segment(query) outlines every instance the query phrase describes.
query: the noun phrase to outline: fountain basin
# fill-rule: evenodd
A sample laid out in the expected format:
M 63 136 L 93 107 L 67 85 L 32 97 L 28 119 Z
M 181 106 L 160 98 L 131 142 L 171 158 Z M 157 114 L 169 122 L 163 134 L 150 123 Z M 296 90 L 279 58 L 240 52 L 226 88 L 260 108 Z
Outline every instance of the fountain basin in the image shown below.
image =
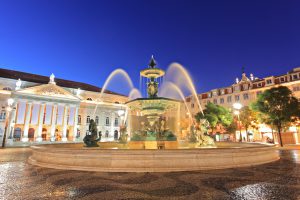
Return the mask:
M 243 167 L 262 164 L 275 161 L 280 158 L 275 146 L 260 144 L 227 143 L 220 145 L 225 147 L 215 148 L 183 149 L 172 149 L 156 150 L 148 149 L 144 150 L 134 149 L 112 149 L 90 148 L 80 148 L 73 144 L 50 145 L 32 146 L 32 154 L 29 159 L 29 163 L 38 166 L 58 169 L 71 170 L 96 171 L 105 172 L 160 172 L 183 171 L 187 171 Z

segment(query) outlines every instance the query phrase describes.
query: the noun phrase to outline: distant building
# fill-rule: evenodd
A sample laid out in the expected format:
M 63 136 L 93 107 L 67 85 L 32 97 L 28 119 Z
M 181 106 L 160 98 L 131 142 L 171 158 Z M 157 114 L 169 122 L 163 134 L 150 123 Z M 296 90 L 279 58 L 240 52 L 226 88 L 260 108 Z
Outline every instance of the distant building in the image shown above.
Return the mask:
M 233 84 L 229 86 L 212 90 L 204 93 L 198 94 L 198 96 L 202 109 L 205 109 L 205 105 L 209 102 L 226 107 L 233 110 L 233 104 L 237 102 L 242 104 L 244 106 L 248 106 L 257 99 L 258 95 L 264 91 L 273 87 L 282 86 L 286 86 L 293 92 L 294 96 L 300 100 L 300 66 L 290 71 L 285 74 L 278 76 L 270 76 L 263 78 L 258 78 L 251 74 L 248 78 L 243 71 L 240 81 L 237 77 Z M 200 111 L 199 107 L 196 100 L 193 96 L 188 96 L 186 100 L 191 113 L 193 116 Z M 262 133 L 267 137 L 272 138 L 271 129 L 263 125 L 262 125 L 260 129 L 260 133 Z M 288 139 L 290 143 L 296 143 L 300 142 L 300 135 L 298 140 L 299 133 Z M 295 128 L 291 128 L 290 132 L 297 133 L 297 131 Z M 254 139 L 257 139 L 261 136 L 253 135 Z M 243 133 L 243 137 L 244 137 L 246 133 Z M 236 135 L 239 137 L 239 134 Z
M 98 131 L 101 131 L 102 137 L 102 141 L 111 141 L 119 138 L 119 128 L 122 118 L 118 113 L 120 110 L 125 111 L 124 103 L 129 99 L 126 96 L 109 91 L 105 91 L 102 98 L 100 99 L 101 88 L 91 85 L 83 83 L 55 78 L 53 74 L 49 77 L 4 69 L 0 69 L 0 137 L 2 142 L 3 132 L 4 134 L 6 118 L 8 121 L 7 138 L 7 145 L 19 145 L 35 143 L 63 142 L 72 141 L 82 141 L 83 137 L 87 134 L 90 120 L 94 119 L 98 126 Z M 10 98 L 14 99 L 13 109 L 8 120 L 7 117 L 7 100 Z

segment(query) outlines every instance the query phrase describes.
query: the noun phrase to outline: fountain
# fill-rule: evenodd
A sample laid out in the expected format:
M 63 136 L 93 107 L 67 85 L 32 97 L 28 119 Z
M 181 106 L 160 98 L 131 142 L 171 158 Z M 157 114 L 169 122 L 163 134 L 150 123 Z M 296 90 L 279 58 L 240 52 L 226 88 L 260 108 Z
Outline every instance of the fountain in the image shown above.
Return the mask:
M 43 167 L 62 169 L 91 171 L 114 172 L 162 172 L 228 168 L 250 166 L 271 162 L 279 159 L 278 153 L 274 145 L 267 145 L 255 143 L 230 143 L 226 142 L 214 144 L 213 138 L 205 134 L 207 126 L 205 120 L 198 124 L 193 121 L 191 114 L 189 116 L 191 123 L 189 136 L 179 141 L 180 127 L 181 105 L 186 106 L 188 113 L 190 113 L 185 101 L 183 93 L 174 80 L 170 79 L 170 74 L 175 71 L 180 72 L 179 76 L 184 80 L 190 92 L 194 96 L 201 111 L 201 106 L 193 82 L 187 71 L 180 64 L 173 64 L 168 68 L 167 73 L 156 66 L 156 62 L 152 56 L 148 67 L 140 72 L 140 88 L 142 88 L 142 80 L 147 80 L 147 97 L 142 97 L 141 92 L 135 88 L 128 74 L 123 69 L 118 69 L 112 72 L 105 82 L 100 97 L 107 87 L 109 83 L 117 74 L 121 74 L 126 80 L 130 88 L 129 100 L 126 104 L 126 110 L 124 119 L 120 129 L 121 134 L 119 142 L 101 142 L 99 148 L 97 143 L 101 136 L 97 137 L 97 129 L 91 125 L 90 129 L 92 134 L 85 137 L 84 141 L 86 145 L 93 148 L 88 148 L 81 144 L 60 144 L 32 146 L 32 155 L 29 159 L 29 163 Z M 175 99 L 166 95 L 171 90 L 177 94 L 181 99 Z M 165 74 L 168 75 L 161 86 L 162 78 Z M 185 145 L 188 140 L 194 145 Z
M 132 114 L 131 118 L 133 123 L 131 127 L 131 131 L 133 135 L 131 139 L 133 141 L 138 140 L 143 145 L 145 149 L 151 149 L 164 148 L 166 145 L 166 143 L 170 144 L 173 142 L 176 147 L 176 136 L 175 136 L 178 131 L 178 127 L 176 125 L 179 121 L 179 112 L 181 102 L 177 100 L 163 97 L 158 97 L 158 87 L 159 83 L 157 81 L 160 77 L 164 76 L 165 72 L 161 69 L 156 67 L 156 63 L 152 55 L 152 57 L 148 67 L 140 72 L 141 77 L 147 78 L 147 98 L 137 98 L 126 103 Z M 170 113 L 175 113 L 175 120 Z M 133 144 L 131 147 L 133 148 Z

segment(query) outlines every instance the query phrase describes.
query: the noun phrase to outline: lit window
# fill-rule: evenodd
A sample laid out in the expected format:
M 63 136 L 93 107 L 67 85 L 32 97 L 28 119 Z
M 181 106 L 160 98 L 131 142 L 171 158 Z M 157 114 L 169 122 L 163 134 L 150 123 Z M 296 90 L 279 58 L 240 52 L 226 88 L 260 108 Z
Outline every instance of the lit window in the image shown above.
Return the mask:
M 247 93 L 243 94 L 244 101 L 245 100 L 249 99 L 249 97 L 248 93 Z
M 272 84 L 272 80 L 271 79 L 267 79 L 269 80 L 266 80 L 267 85 L 268 84 Z
M 87 116 L 86 123 L 90 123 L 90 116 Z
M 109 117 L 106 117 L 105 123 L 107 125 L 105 126 L 109 126 L 110 122 Z

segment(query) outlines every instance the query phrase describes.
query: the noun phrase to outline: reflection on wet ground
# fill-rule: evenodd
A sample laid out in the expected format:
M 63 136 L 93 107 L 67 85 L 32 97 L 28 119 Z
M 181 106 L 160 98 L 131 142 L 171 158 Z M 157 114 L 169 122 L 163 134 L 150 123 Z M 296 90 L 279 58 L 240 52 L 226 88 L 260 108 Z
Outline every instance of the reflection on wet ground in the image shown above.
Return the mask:
M 27 159 L 30 154 L 30 149 L 26 148 L 17 148 L 13 149 L 0 149 L 0 199 L 222 199 L 243 199 L 247 200 L 290 199 L 300 199 L 300 170 L 299 166 L 300 162 L 300 150 L 281 150 L 281 159 L 273 163 L 253 167 L 191 172 L 157 173 L 105 173 L 93 172 L 71 171 L 50 169 L 33 166 L 27 163 Z

